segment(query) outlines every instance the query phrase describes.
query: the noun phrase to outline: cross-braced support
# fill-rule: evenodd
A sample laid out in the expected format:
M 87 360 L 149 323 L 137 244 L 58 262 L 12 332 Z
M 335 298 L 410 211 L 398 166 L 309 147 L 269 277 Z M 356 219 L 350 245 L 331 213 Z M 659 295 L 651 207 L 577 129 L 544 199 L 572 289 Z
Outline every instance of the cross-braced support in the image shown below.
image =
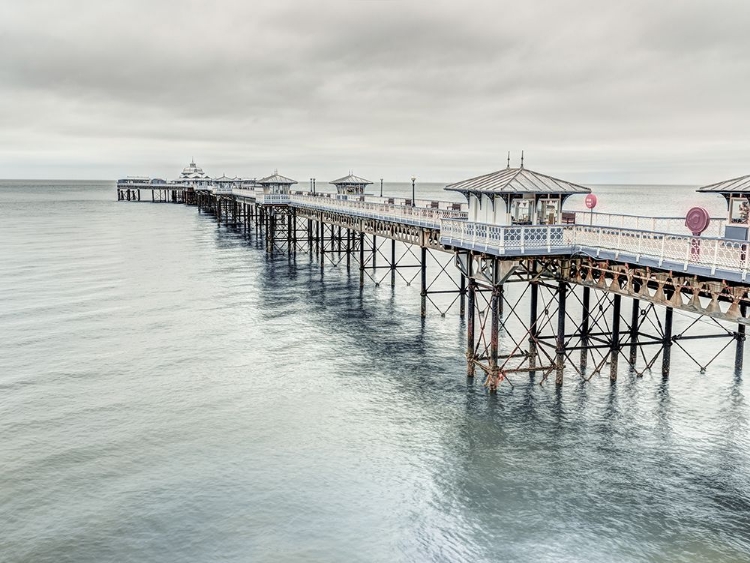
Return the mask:
M 616 383 L 621 357 L 630 367 L 631 372 L 640 377 L 652 368 L 660 357 L 663 376 L 669 376 L 673 348 L 677 347 L 703 371 L 732 343 L 736 341 L 735 363 L 741 363 L 744 338 L 744 322 L 733 332 L 718 319 L 682 310 L 680 328 L 676 328 L 674 316 L 679 294 L 671 287 L 664 291 L 663 283 L 655 281 L 652 294 L 638 286 L 629 285 L 627 276 L 596 269 L 578 271 L 564 260 L 555 258 L 540 260 L 505 260 L 468 254 L 457 261 L 462 271 L 469 279 L 469 321 L 467 325 L 467 374 L 471 377 L 478 366 L 486 375 L 485 384 L 493 392 L 515 372 L 542 373 L 541 384 L 553 370 L 556 384 L 562 385 L 566 370 L 573 370 L 586 382 L 608 367 L 609 380 Z M 682 342 L 698 339 L 725 338 L 727 343 L 703 364 Z M 526 308 L 528 302 L 528 322 L 523 312 Z M 638 370 L 639 354 L 644 363 Z M 574 352 L 580 353 L 576 361 L 572 356 Z M 745 317 L 745 310 L 738 313 Z

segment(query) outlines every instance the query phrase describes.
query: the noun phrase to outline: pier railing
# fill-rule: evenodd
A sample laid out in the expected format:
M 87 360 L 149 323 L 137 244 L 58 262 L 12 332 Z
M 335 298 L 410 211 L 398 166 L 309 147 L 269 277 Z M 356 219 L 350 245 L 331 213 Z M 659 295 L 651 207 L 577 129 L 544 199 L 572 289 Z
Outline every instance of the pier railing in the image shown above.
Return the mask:
M 468 215 L 465 211 L 434 208 L 420 207 L 352 200 L 342 200 L 318 196 L 306 195 L 290 195 L 290 204 L 296 207 L 339 212 L 362 217 L 401 222 L 414 225 L 435 228 L 439 228 L 442 219 L 465 220 Z
M 666 216 L 662 217 L 656 216 L 641 216 L 626 214 L 616 214 L 585 211 L 575 211 L 575 224 L 580 225 L 598 226 L 666 233 L 690 234 L 685 224 L 685 217 Z M 703 234 L 704 236 L 723 237 L 726 220 L 724 217 L 711 218 L 708 228 Z
M 576 224 L 531 226 L 502 226 L 455 220 L 442 220 L 441 225 L 441 244 L 480 251 L 499 256 L 519 256 L 553 254 L 575 254 L 580 253 L 595 257 L 693 272 L 715 274 L 717 270 L 732 273 L 744 281 L 749 271 L 748 252 L 750 243 L 715 237 L 694 236 L 652 231 Z
M 265 194 L 261 192 L 256 194 L 256 200 L 259 204 L 272 205 L 289 204 L 291 200 L 291 196 L 288 194 Z
M 263 193 L 262 188 L 258 188 L 244 187 L 238 188 L 236 187 L 232 189 L 232 194 L 239 197 L 243 197 L 252 199 L 256 199 L 258 195 Z
M 525 226 L 504 226 L 457 220 L 442 220 L 441 225 L 441 243 L 451 246 L 458 246 L 500 255 L 511 254 L 542 254 L 561 253 L 572 248 L 572 229 L 565 225 Z

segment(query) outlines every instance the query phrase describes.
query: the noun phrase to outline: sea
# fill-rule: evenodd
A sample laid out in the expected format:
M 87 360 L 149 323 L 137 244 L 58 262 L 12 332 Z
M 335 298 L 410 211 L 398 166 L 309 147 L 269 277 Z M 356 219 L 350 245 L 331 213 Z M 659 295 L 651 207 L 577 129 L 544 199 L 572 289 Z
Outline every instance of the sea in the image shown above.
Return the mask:
M 185 205 L 117 202 L 114 181 L 1 181 L 0 189 L 0 562 L 168 562 L 750 562 L 750 362 L 744 374 L 735 373 L 732 345 L 703 371 L 682 350 L 674 349 L 671 376 L 664 380 L 658 367 L 640 377 L 623 370 L 614 385 L 604 373 L 586 382 L 568 372 L 563 387 L 522 376 L 490 395 L 480 378 L 466 379 L 465 324 L 454 311 L 420 317 L 419 285 L 360 284 L 357 269 L 321 264 L 311 254 L 269 256 L 255 239 Z M 718 216 L 725 214 L 724 201 L 686 186 L 595 186 L 600 211 L 680 216 L 695 204 Z M 693 340 L 686 349 L 704 363 L 718 351 L 716 340 Z M 447 197 L 440 184 L 416 183 L 417 198 Z M 411 184 L 385 184 L 385 195 L 407 195 Z M 583 202 L 571 197 L 568 208 L 583 209 Z

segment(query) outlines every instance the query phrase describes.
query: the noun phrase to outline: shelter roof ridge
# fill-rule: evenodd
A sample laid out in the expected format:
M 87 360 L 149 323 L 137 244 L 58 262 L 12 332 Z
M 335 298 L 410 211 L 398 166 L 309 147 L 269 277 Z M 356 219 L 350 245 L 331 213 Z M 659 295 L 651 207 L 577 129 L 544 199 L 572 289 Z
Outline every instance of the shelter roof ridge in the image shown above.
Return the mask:
M 701 192 L 725 193 L 732 192 L 741 193 L 750 192 L 750 175 L 741 176 L 701 187 L 696 191 Z
M 590 188 L 559 179 L 543 174 L 535 172 L 524 167 L 517 168 L 507 168 L 494 172 L 447 185 L 445 189 L 453 191 L 466 192 L 493 193 L 536 193 L 545 194 L 562 193 L 566 194 L 581 193 L 590 193 Z
M 350 172 L 347 176 L 334 180 L 328 183 L 335 185 L 338 184 L 372 184 L 372 182 L 361 177 L 359 177 Z
M 257 183 L 262 184 L 297 184 L 296 181 L 279 174 L 276 170 L 274 174 L 257 180 Z

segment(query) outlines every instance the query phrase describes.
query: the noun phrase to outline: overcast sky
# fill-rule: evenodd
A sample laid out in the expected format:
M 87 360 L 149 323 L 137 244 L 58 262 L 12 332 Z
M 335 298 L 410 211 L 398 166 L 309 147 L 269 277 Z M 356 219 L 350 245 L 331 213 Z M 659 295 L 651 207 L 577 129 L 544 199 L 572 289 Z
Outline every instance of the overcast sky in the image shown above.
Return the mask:
M 572 1 L 244 0 L 240 1 L 138 0 L 0 1 L 0 178 L 111 178 L 139 174 L 174 178 L 192 157 L 211 175 L 263 176 L 274 170 L 297 179 L 336 179 L 351 170 L 370 179 L 452 181 L 505 167 L 508 149 L 515 165 L 523 148 L 529 168 L 582 183 L 706 183 L 750 173 L 750 1 Z

